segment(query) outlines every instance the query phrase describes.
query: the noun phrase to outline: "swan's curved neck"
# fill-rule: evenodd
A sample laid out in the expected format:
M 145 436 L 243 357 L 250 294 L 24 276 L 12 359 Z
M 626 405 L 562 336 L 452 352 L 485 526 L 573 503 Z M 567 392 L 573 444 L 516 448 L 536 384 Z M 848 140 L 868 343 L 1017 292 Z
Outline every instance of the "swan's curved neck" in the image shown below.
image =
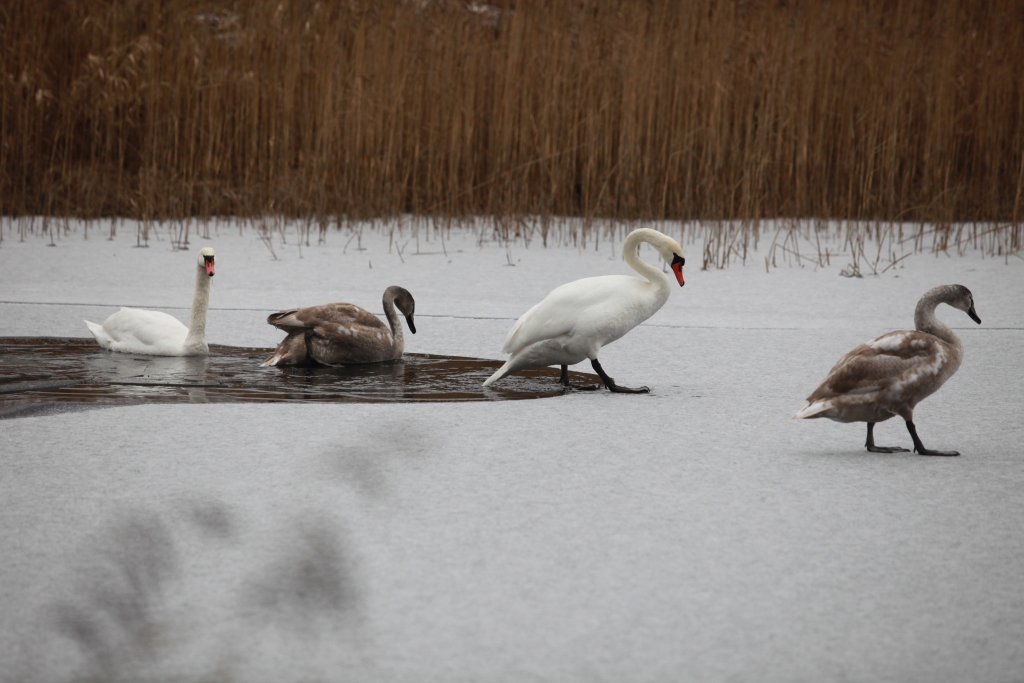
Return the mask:
M 651 282 L 656 288 L 664 290 L 667 295 L 670 290 L 670 281 L 668 277 L 661 269 L 642 260 L 637 253 L 637 248 L 641 242 L 646 242 L 655 246 L 660 233 L 647 229 L 639 229 L 630 233 L 626 238 L 623 244 L 623 255 L 626 262 L 631 268 Z
M 394 305 L 394 292 L 386 291 L 383 298 L 383 303 L 384 311 L 390 325 L 394 342 L 397 348 L 404 350 L 404 338 L 403 329 L 401 321 L 401 315 L 396 309 Z
M 945 302 L 944 292 L 938 289 L 926 293 L 919 301 L 915 310 L 915 326 L 917 330 L 933 335 L 951 344 L 959 346 L 961 342 L 955 333 L 946 325 L 936 317 L 935 310 L 938 304 Z
M 205 331 L 210 289 L 210 276 L 206 274 L 204 266 L 197 267 L 195 288 L 188 334 L 185 341 L 186 346 L 193 344 L 205 345 Z

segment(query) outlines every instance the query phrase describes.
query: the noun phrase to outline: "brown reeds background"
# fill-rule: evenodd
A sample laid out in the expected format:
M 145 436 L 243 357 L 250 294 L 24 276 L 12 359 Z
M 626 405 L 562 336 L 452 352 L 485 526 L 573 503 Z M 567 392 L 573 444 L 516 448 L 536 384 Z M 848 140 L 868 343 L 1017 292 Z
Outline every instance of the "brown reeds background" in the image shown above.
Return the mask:
M 450 0 L 153 0 L 6 0 L 0 8 L 0 215 L 127 216 L 148 220 L 235 215 L 303 216 L 327 223 L 404 214 L 461 217 L 468 215 L 757 220 L 770 215 L 896 221 L 1020 221 L 1024 211 L 1024 3 L 1008 2 L 877 0 L 820 2 L 712 0 L 524 0 L 486 5 Z

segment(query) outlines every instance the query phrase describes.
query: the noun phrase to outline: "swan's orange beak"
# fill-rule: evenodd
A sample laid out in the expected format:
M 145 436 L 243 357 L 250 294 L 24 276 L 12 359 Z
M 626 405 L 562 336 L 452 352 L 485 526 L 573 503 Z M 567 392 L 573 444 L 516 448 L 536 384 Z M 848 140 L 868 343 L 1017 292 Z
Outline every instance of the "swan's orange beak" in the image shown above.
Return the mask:
M 204 260 L 206 272 L 207 275 L 212 277 L 215 273 L 214 261 L 214 257 L 210 256 L 204 256 Z
M 685 259 L 675 254 L 671 266 L 672 269 L 680 286 L 684 286 L 683 268 L 685 261 Z

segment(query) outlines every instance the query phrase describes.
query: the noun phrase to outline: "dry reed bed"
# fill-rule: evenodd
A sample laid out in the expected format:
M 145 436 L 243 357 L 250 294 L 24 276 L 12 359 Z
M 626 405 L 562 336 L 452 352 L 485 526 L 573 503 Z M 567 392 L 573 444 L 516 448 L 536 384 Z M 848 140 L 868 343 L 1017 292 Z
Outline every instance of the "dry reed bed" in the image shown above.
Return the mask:
M 301 217 L 320 226 L 379 216 L 496 217 L 507 234 L 523 216 L 629 219 L 738 220 L 745 231 L 765 216 L 815 216 L 874 221 L 930 221 L 950 233 L 953 222 L 991 221 L 1018 227 L 1024 208 L 1024 4 L 882 0 L 779 3 L 705 0 L 522 0 L 489 6 L 450 0 L 164 0 L 8 0 L 0 12 L 0 215 L 130 216 L 144 220 L 208 218 L 215 215 Z

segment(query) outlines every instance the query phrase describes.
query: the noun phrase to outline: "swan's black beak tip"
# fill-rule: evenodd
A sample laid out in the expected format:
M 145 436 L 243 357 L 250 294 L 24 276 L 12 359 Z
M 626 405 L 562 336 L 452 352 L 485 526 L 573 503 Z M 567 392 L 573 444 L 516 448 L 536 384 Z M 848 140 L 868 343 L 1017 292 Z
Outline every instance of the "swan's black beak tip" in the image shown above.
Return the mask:
M 973 303 L 967 313 L 971 319 L 975 321 L 977 324 L 981 324 L 982 321 L 976 312 Z
M 412 318 L 411 317 L 407 317 L 406 319 L 411 333 L 416 334 L 416 328 Z

